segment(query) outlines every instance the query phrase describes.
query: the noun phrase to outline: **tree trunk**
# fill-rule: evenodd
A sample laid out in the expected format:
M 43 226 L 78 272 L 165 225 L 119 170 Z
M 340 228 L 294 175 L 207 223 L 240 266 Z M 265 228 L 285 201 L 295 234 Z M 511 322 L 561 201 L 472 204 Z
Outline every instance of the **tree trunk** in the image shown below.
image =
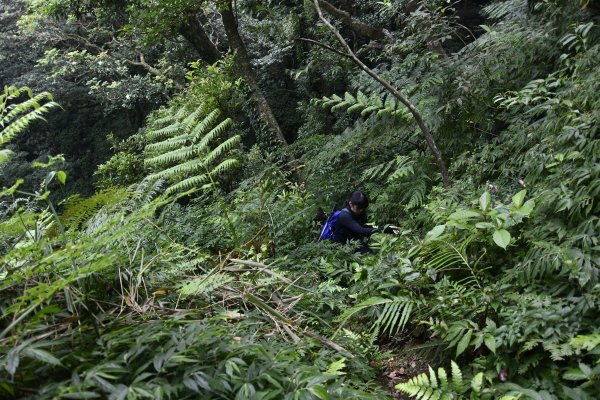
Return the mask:
M 183 22 L 179 28 L 179 32 L 185 39 L 189 41 L 192 45 L 199 53 L 201 59 L 209 64 L 213 64 L 221 58 L 221 54 L 205 32 L 201 24 L 194 14 L 183 21 Z
M 226 9 L 221 10 L 222 19 L 229 43 L 231 48 L 236 54 L 236 61 L 242 75 L 251 90 L 251 95 L 257 106 L 259 114 L 261 118 L 284 146 L 289 145 L 275 117 L 269 104 L 257 82 L 254 71 L 245 46 L 239 33 L 237 23 L 230 0 Z

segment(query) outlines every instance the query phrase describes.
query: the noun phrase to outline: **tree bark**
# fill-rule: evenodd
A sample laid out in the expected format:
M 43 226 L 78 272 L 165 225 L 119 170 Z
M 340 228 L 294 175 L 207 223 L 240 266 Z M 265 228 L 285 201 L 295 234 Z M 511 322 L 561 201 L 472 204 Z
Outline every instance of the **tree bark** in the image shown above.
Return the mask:
M 220 11 L 224 26 L 231 49 L 235 51 L 237 64 L 244 79 L 251 90 L 251 95 L 257 106 L 261 118 L 275 135 L 279 142 L 287 147 L 288 143 L 275 117 L 269 104 L 257 82 L 254 71 L 245 46 L 239 32 L 231 1 L 228 1 L 227 8 Z
M 397 89 L 364 64 L 354 53 L 336 28 L 324 17 L 321 9 L 319 0 L 313 0 L 314 5 L 320 19 L 329 29 L 333 33 L 344 48 L 347 54 L 353 61 L 357 65 L 370 76 L 384 87 L 404 105 L 408 108 L 416 122 L 433 156 L 441 174 L 443 184 L 446 188 L 450 186 L 449 174 L 441 153 L 436 144 L 435 140 L 430 132 L 417 108 Z
M 203 28 L 201 24 L 195 15 L 192 15 L 183 21 L 179 28 L 179 32 L 185 39 L 189 41 L 192 45 L 199 53 L 201 59 L 209 64 L 213 64 L 221 58 L 220 52 L 212 42 Z

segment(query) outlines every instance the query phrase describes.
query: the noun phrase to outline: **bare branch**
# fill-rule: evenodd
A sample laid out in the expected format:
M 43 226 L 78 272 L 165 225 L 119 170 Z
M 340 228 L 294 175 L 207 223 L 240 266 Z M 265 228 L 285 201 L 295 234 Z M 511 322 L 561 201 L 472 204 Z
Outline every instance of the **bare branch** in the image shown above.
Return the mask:
M 370 76 L 384 87 L 397 99 L 408 108 L 418 125 L 422 135 L 426 141 L 441 174 L 444 187 L 450 187 L 450 182 L 447 168 L 444 161 L 441 153 L 436 144 L 434 139 L 424 121 L 420 113 L 410 100 L 404 96 L 401 92 L 362 62 L 355 54 L 337 29 L 324 17 L 321 9 L 319 0 L 313 0 L 314 6 L 318 14 L 320 19 L 335 36 L 340 43 L 345 49 L 347 54 L 353 61 L 357 65 Z
M 330 46 L 312 39 L 302 38 L 294 38 L 295 41 L 302 41 L 314 44 L 318 46 L 326 49 L 339 55 L 343 57 L 349 58 L 353 58 L 351 56 L 345 53 L 339 51 Z

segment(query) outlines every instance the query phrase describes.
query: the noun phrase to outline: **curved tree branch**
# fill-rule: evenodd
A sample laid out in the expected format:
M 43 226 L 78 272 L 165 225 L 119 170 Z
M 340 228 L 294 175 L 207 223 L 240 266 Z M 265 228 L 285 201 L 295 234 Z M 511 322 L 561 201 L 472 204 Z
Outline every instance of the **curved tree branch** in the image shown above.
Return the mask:
M 319 0 L 313 0 L 314 6 L 321 20 L 335 36 L 346 51 L 347 55 L 352 59 L 354 63 L 358 66 L 370 76 L 384 87 L 397 99 L 408 108 L 415 120 L 434 158 L 442 177 L 442 182 L 445 187 L 449 187 L 450 183 L 449 174 L 441 153 L 437 146 L 434 138 L 425 123 L 420 113 L 412 102 L 407 98 L 397 89 L 375 72 L 363 63 L 354 53 L 336 28 L 324 17 L 321 9 Z
M 349 58 L 353 58 L 349 55 L 345 53 L 341 52 L 330 46 L 312 39 L 302 38 L 294 38 L 295 41 L 301 41 L 311 43 L 335 53 L 343 57 Z
M 385 29 L 377 28 L 362 22 L 352 17 L 352 15 L 347 12 L 336 7 L 332 4 L 325 0 L 321 0 L 321 2 L 323 9 L 336 18 L 337 18 L 359 35 L 374 40 L 380 40 L 386 38 L 393 43 L 394 39 Z

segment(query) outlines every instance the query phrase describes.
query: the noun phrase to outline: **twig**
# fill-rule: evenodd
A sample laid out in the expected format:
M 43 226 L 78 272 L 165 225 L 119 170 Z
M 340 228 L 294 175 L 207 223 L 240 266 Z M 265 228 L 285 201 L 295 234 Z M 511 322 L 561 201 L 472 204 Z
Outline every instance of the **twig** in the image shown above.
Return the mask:
M 352 59 L 353 58 L 349 55 L 345 53 L 341 52 L 330 46 L 312 39 L 302 38 L 294 38 L 294 41 L 301 41 L 311 43 L 326 49 L 335 53 L 341 56 Z

